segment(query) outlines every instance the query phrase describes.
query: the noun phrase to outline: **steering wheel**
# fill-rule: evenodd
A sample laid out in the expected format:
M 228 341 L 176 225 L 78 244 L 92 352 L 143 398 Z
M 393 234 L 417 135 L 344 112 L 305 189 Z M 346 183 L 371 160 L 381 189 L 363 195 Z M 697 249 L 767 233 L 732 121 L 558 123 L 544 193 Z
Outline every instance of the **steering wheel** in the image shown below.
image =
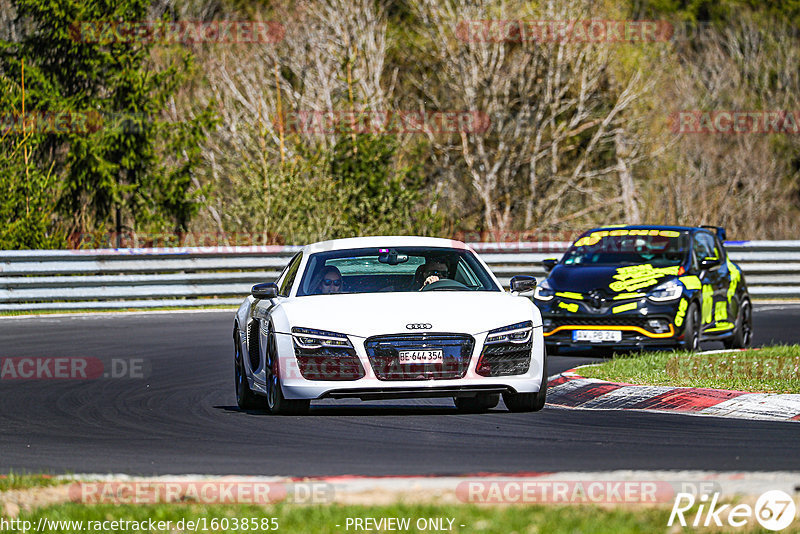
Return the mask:
M 452 290 L 470 290 L 467 286 L 457 281 L 450 279 L 440 279 L 440 280 L 430 283 L 421 288 L 421 291 Z

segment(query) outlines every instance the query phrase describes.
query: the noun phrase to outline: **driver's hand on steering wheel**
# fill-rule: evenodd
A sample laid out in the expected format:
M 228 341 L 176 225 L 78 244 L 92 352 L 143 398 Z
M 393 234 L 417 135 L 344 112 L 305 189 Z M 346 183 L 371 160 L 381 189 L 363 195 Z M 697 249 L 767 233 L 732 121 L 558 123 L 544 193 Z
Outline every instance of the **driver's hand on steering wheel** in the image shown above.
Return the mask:
M 429 284 L 436 282 L 440 280 L 439 276 L 435 275 L 430 275 L 432 276 L 427 277 L 424 282 L 422 286 L 423 288 Z

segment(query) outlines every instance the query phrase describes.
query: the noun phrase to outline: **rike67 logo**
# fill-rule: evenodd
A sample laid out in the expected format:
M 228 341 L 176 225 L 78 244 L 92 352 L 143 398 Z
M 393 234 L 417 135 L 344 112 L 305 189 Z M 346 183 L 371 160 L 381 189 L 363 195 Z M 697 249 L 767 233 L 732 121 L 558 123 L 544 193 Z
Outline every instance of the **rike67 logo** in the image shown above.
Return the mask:
M 744 527 L 754 519 L 765 529 L 772 531 L 779 531 L 785 529 L 794 521 L 796 514 L 796 505 L 793 499 L 785 492 L 778 490 L 770 490 L 760 496 L 753 507 L 747 504 L 719 504 L 719 492 L 712 495 L 704 494 L 698 496 L 688 493 L 677 493 L 675 501 L 668 522 L 668 526 L 672 526 L 676 519 L 683 528 L 687 526 L 686 514 L 690 517 L 696 505 L 698 507 L 691 526 Z

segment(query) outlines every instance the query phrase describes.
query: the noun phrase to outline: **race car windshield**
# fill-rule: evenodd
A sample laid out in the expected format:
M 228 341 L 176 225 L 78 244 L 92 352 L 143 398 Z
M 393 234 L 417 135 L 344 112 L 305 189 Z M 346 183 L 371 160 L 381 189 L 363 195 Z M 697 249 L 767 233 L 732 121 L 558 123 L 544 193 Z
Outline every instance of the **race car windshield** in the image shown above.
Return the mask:
M 419 292 L 425 286 L 425 290 L 470 291 L 501 291 L 483 266 L 471 252 L 459 249 L 420 247 L 386 247 L 353 249 L 316 253 L 310 256 L 296 296 L 350 293 L 404 292 Z
M 689 250 L 689 238 L 687 233 L 668 230 L 635 230 L 626 230 L 594 231 L 579 238 L 565 254 L 563 260 L 564 265 L 608 265 L 648 263 L 660 267 L 682 265 Z

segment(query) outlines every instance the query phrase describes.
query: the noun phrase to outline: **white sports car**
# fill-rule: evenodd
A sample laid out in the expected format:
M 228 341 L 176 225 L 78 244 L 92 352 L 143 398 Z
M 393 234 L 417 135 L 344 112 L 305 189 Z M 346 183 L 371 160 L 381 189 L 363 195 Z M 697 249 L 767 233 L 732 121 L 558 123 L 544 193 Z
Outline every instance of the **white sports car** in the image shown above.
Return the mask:
M 452 397 L 459 411 L 483 412 L 497 405 L 501 394 L 510 411 L 538 411 L 544 406 L 547 380 L 541 315 L 530 297 L 537 281 L 529 275 L 511 278 L 511 293 L 505 292 L 487 266 L 470 247 L 459 241 L 418 237 L 367 237 L 327 241 L 304 246 L 289 262 L 275 283 L 256 284 L 236 313 L 233 330 L 236 397 L 241 409 L 266 408 L 277 415 L 306 413 L 312 399 L 358 398 L 362 400 L 433 397 Z

